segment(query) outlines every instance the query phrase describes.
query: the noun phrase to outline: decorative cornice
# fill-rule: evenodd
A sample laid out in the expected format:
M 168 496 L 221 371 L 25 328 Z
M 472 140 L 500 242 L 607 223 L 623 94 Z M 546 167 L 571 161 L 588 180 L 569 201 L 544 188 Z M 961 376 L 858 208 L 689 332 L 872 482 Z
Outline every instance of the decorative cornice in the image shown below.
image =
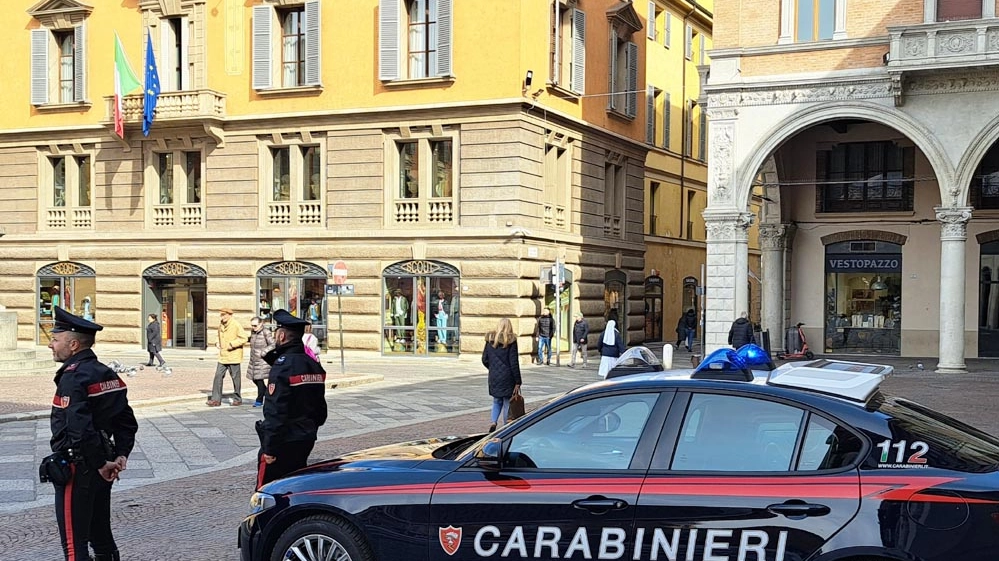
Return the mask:
M 704 217 L 708 242 L 743 242 L 748 240 L 748 230 L 753 220 L 753 214 L 746 212 L 727 212 L 718 214 L 705 213 Z
M 735 123 L 731 121 L 721 121 L 709 120 L 709 160 L 712 164 L 709 168 L 708 191 L 711 199 L 710 204 L 724 204 L 730 202 L 734 161 Z
M 82 24 L 93 10 L 91 6 L 72 0 L 44 0 L 31 8 L 26 12 L 40 22 L 42 26 L 48 29 L 66 29 Z

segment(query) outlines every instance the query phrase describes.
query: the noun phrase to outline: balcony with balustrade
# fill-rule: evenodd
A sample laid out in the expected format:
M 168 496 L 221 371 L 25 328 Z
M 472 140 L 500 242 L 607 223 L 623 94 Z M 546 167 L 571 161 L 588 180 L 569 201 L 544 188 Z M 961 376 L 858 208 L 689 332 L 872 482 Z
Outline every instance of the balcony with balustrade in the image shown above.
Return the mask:
M 208 133 L 217 138 L 221 145 L 222 140 L 219 126 L 226 116 L 226 94 L 207 89 L 191 90 L 161 92 L 156 105 L 155 119 L 158 124 L 170 123 L 185 124 L 201 124 Z M 123 97 L 123 117 L 126 125 L 142 123 L 143 118 L 144 98 L 143 94 L 134 94 Z M 114 96 L 105 96 L 107 115 L 105 125 L 113 125 L 114 109 Z

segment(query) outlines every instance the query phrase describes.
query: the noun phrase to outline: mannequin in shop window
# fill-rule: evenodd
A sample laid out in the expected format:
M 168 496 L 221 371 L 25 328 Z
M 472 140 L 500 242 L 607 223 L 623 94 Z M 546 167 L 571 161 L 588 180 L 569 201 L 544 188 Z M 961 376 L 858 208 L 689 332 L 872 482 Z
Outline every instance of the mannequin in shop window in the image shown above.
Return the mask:
M 82 303 L 82 317 L 86 320 L 90 321 L 94 321 L 94 314 L 91 297 L 89 296 L 85 296 Z
M 285 309 L 284 299 L 280 286 L 273 287 L 271 305 L 271 310 L 276 310 Z
M 391 304 L 391 312 L 392 322 L 394 326 L 401 327 L 406 325 L 409 312 L 409 302 L 399 288 L 394 289 Z M 395 329 L 395 341 L 400 342 L 404 341 L 405 333 L 403 329 Z
M 433 311 L 435 319 L 435 324 L 437 328 L 437 339 L 439 343 L 447 344 L 447 333 L 446 329 L 449 315 L 449 304 L 447 299 L 443 290 L 439 290 L 433 307 Z

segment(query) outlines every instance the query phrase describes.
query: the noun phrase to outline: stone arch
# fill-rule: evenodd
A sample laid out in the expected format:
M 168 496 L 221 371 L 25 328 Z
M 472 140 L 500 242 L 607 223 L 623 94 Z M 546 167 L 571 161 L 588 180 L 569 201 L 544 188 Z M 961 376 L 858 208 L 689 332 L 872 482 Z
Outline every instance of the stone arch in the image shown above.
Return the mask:
M 954 198 L 943 190 L 945 185 L 953 185 L 954 170 L 943 148 L 935 137 L 924 125 L 908 114 L 870 102 L 858 101 L 847 102 L 836 101 L 823 103 L 789 115 L 768 131 L 749 151 L 750 156 L 736 170 L 736 182 L 735 200 L 740 211 L 748 208 L 754 177 L 766 159 L 786 141 L 796 134 L 812 126 L 840 118 L 860 118 L 892 128 L 903 134 L 914 143 L 927 158 L 941 187 L 941 199 L 943 207 L 950 205 Z
M 999 241 L 999 230 L 991 230 L 977 234 L 976 238 L 979 244 L 983 245 L 990 242 Z
M 847 241 L 870 240 L 887 242 L 899 245 L 904 245 L 908 237 L 897 233 L 879 230 L 850 230 L 852 231 L 837 232 L 820 238 L 823 245 L 827 246 L 831 244 Z
M 962 206 L 969 205 L 970 185 L 975 171 L 986 154 L 999 140 L 999 115 L 987 123 L 972 140 L 963 155 L 956 169 L 956 180 L 951 190 L 953 195 L 956 200 L 954 206 Z

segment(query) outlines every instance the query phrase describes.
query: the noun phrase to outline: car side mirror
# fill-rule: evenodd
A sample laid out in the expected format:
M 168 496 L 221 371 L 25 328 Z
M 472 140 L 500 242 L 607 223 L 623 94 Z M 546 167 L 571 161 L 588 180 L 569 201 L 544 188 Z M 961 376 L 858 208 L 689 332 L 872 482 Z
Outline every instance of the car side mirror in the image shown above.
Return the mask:
M 502 460 L 503 448 L 501 439 L 497 438 L 492 438 L 476 451 L 474 455 L 475 460 L 478 467 L 491 470 L 499 470 L 502 466 Z

